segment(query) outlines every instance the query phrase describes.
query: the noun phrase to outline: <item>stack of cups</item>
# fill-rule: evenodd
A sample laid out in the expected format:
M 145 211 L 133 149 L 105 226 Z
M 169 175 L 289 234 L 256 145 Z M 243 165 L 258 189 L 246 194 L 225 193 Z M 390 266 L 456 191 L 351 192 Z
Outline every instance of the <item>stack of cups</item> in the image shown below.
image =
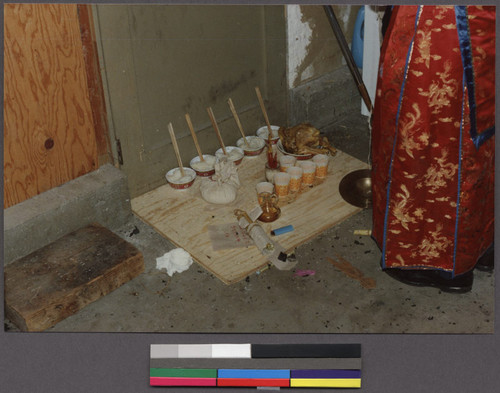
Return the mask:
M 283 172 L 279 172 L 274 175 L 274 180 L 275 192 L 278 196 L 280 198 L 285 197 L 288 195 L 290 186 L 290 182 L 291 178 L 290 174 Z
M 316 164 L 312 161 L 304 161 L 299 164 L 302 169 L 303 173 L 302 178 L 302 182 L 304 185 L 312 187 L 314 182 L 316 170 Z
M 289 188 L 290 192 L 297 192 L 301 190 L 303 172 L 302 168 L 298 166 L 292 166 L 287 169 L 287 173 L 291 176 Z
M 296 161 L 296 158 L 292 156 L 284 155 L 282 156 L 281 156 L 279 160 L 280 164 L 280 171 L 283 172 L 287 172 L 287 169 L 295 165 Z
M 328 156 L 324 154 L 318 154 L 313 157 L 313 161 L 316 165 L 316 169 L 315 174 L 316 178 L 321 179 L 322 179 L 326 178 L 327 174 L 328 166 Z

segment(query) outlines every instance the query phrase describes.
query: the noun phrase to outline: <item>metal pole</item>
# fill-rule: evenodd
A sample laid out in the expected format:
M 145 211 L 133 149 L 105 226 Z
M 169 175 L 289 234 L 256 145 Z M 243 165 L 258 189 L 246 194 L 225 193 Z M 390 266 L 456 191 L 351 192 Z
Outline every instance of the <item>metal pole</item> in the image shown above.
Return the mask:
M 372 105 L 371 100 L 364 84 L 362 78 L 356 65 L 351 52 L 335 15 L 333 8 L 329 5 L 325 5 L 324 9 L 334 33 L 336 37 L 345 59 L 356 84 L 364 102 L 370 112 L 372 111 Z

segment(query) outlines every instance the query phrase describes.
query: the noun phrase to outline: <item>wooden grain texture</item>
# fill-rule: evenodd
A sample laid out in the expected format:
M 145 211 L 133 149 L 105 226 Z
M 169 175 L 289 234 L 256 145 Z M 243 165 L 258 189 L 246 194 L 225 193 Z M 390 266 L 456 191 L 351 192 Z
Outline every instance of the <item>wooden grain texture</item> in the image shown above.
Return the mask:
M 5 288 L 5 315 L 23 331 L 42 331 L 82 309 L 86 305 L 99 299 L 138 275 L 145 270 L 142 254 L 135 247 L 100 225 L 93 224 L 71 233 L 48 245 L 6 266 L 4 270 Z
M 160 233 L 176 245 L 185 249 L 201 265 L 227 284 L 236 283 L 266 265 L 267 261 L 254 246 L 242 248 L 213 251 L 207 228 L 211 225 L 227 224 L 236 221 L 233 211 L 237 208 L 250 211 L 257 206 L 255 186 L 259 181 L 264 181 L 265 154 L 252 158 L 246 157 L 237 169 L 242 184 L 235 201 L 228 205 L 214 205 L 203 201 L 200 192 L 201 178 L 197 178 L 191 189 L 175 190 L 166 184 L 132 200 L 132 209 L 138 216 L 151 225 Z M 324 182 L 302 193 L 292 203 L 284 204 L 281 208 L 282 213 L 279 219 L 270 224 L 261 224 L 268 234 L 273 229 L 292 224 L 295 230 L 274 239 L 289 251 L 313 238 L 325 230 L 341 222 L 361 209 L 348 204 L 340 196 L 338 186 L 342 178 L 348 173 L 357 169 L 366 168 L 366 164 L 338 150 L 337 155 L 330 159 L 328 175 Z
M 4 12 L 4 208 L 13 205 L 89 172 L 97 168 L 97 150 L 87 84 L 81 37 L 78 21 L 76 4 L 5 4 Z
M 83 54 L 87 79 L 88 90 L 93 120 L 96 141 L 99 166 L 104 164 L 113 162 L 107 117 L 107 113 L 99 58 L 92 12 L 92 5 L 88 4 L 78 4 L 77 9 L 82 42 Z

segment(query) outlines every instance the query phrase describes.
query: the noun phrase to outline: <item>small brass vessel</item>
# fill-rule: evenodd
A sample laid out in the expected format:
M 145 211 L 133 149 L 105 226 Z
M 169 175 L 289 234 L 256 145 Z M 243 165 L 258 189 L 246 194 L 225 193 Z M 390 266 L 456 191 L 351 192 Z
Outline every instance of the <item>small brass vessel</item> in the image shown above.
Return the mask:
M 367 169 L 354 171 L 344 176 L 339 185 L 339 190 L 340 194 L 345 201 L 354 206 L 364 208 L 370 208 L 372 205 L 372 191 L 371 170 Z

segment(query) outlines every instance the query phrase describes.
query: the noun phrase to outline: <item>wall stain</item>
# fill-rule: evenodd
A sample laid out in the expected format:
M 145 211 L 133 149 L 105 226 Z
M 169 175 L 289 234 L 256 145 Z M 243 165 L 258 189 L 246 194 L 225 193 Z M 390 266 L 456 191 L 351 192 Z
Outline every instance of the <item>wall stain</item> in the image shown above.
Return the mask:
M 187 113 L 189 112 L 192 106 L 193 102 L 193 98 L 192 96 L 188 96 L 185 100 L 185 102 L 182 106 L 182 110 Z
M 208 95 L 210 102 L 215 103 L 217 102 L 218 98 L 225 98 L 234 91 L 241 85 L 256 77 L 256 70 L 252 70 L 242 75 L 236 80 L 224 81 L 210 88 Z
M 329 72 L 333 71 L 341 66 L 343 57 L 340 48 L 329 23 L 325 13 L 322 7 L 301 6 L 301 22 L 309 25 L 312 31 L 312 37 L 306 47 L 306 55 L 296 71 L 296 76 L 293 82 L 293 86 L 297 87 L 305 82 L 309 81 Z M 349 34 L 353 27 L 357 11 L 350 7 L 344 8 L 338 8 L 334 6 L 339 23 L 343 23 L 344 20 L 348 20 L 348 28 L 344 30 L 344 34 L 348 42 L 352 41 Z M 307 70 L 309 75 L 304 75 Z M 312 66 L 312 71 L 308 68 Z

